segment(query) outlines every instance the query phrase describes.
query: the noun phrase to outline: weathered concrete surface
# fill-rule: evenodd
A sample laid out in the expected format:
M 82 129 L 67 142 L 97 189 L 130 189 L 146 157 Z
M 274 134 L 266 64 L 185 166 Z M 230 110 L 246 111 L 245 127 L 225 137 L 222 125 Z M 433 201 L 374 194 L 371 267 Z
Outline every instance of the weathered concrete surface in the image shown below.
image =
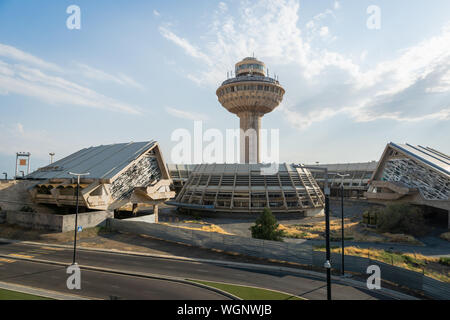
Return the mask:
M 6 222 L 9 224 L 13 224 L 28 228 L 61 232 L 65 232 L 74 230 L 75 222 L 75 214 L 67 215 L 61 215 L 42 213 L 38 213 L 15 211 L 6 211 Z M 78 216 L 78 226 L 85 228 L 89 228 L 105 224 L 104 223 L 107 218 L 113 218 L 114 214 L 112 212 L 104 211 L 95 211 L 97 212 L 79 213 Z
M 34 186 L 39 181 L 21 180 L 10 180 L 6 182 L 2 181 L 0 183 L 0 206 L 2 210 L 6 211 L 11 210 L 16 211 L 21 210 L 22 206 L 27 206 L 31 207 L 37 211 L 42 212 L 47 212 L 49 213 L 54 212 L 50 208 L 45 206 L 34 204 L 28 189 Z

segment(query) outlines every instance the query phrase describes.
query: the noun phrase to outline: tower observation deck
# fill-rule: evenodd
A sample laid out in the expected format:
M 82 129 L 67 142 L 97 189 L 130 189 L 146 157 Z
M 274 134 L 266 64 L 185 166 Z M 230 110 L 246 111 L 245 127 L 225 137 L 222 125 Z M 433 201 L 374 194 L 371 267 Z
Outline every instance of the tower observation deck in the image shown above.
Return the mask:
M 265 64 L 252 57 L 248 57 L 235 64 L 235 77 L 228 79 L 217 89 L 216 94 L 221 105 L 230 112 L 236 114 L 240 119 L 240 163 L 260 163 L 260 138 L 261 120 L 263 116 L 276 108 L 282 101 L 285 91 L 276 79 L 267 76 L 265 70 Z

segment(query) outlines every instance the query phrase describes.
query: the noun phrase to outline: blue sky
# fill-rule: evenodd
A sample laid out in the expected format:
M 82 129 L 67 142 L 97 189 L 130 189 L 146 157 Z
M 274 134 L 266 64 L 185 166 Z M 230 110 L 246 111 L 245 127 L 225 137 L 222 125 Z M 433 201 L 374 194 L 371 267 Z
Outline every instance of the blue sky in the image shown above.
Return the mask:
M 305 0 L 217 1 L 207 0 L 185 1 L 0 1 L 0 171 L 13 175 L 16 151 L 32 152 L 31 168 L 35 169 L 49 163 L 48 152 L 55 152 L 58 159 L 84 147 L 128 141 L 159 140 L 167 162 L 175 143 L 169 138 L 176 128 L 193 129 L 193 120 L 203 120 L 203 128 L 238 128 L 238 119 L 220 106 L 214 92 L 238 60 L 253 54 L 277 74 L 286 91 L 283 103 L 273 112 L 263 118 L 263 128 L 280 130 L 280 160 L 287 162 L 352 162 L 377 160 L 388 141 L 426 145 L 450 154 L 450 1 L 424 1 Z M 81 8 L 81 30 L 68 30 L 66 8 L 73 3 Z M 381 9 L 381 29 L 367 29 L 367 7 L 375 4 Z

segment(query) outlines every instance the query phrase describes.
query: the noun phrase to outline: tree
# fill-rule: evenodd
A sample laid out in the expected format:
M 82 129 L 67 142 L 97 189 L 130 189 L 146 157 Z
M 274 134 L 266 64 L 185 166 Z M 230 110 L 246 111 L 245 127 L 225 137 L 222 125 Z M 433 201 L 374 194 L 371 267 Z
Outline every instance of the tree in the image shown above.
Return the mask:
M 252 233 L 252 237 L 254 238 L 268 240 L 278 241 L 282 241 L 283 231 L 278 229 L 278 224 L 276 219 L 269 208 L 265 208 L 263 212 L 259 218 L 255 221 L 255 225 L 250 227 Z
M 414 236 L 423 236 L 427 231 L 422 211 L 417 207 L 407 204 L 400 203 L 402 204 L 390 204 L 377 215 L 377 229 L 383 232 L 410 234 Z

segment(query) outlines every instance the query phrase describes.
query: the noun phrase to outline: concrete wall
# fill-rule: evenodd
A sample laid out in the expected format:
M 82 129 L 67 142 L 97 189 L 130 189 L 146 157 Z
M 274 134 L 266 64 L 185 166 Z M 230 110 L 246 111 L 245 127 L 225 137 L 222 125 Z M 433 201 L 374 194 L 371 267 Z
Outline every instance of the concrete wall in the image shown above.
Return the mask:
M 11 224 L 15 224 L 27 228 L 60 232 L 73 231 L 75 224 L 75 215 L 59 215 L 43 213 L 36 213 L 16 211 L 6 211 L 6 223 Z M 78 226 L 82 226 L 84 228 L 88 228 L 103 225 L 107 218 L 113 218 L 113 213 L 105 211 L 82 213 L 78 214 Z
M 0 211 L 0 224 L 3 223 L 7 222 L 6 221 L 6 212 L 4 211 Z

